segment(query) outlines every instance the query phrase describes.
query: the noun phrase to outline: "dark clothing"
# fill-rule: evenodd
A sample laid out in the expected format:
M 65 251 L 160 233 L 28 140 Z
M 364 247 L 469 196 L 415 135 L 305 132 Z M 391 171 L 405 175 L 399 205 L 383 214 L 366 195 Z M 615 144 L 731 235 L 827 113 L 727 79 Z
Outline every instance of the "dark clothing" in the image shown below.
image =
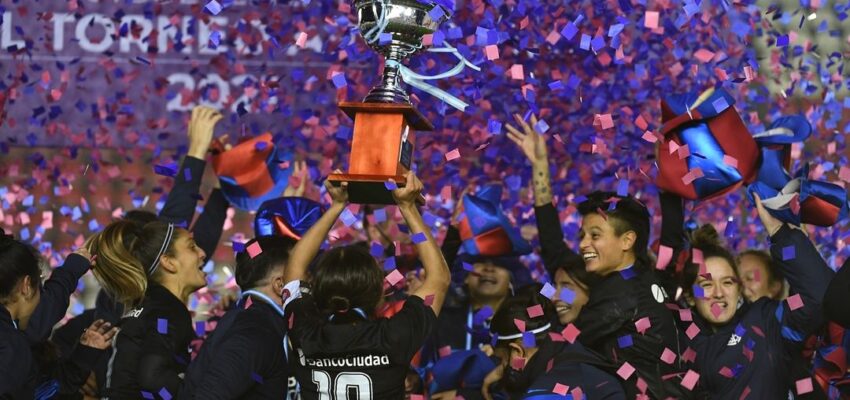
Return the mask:
M 443 307 L 437 321 L 437 326 L 433 335 L 434 349 L 438 352 L 446 346 L 454 350 L 467 350 L 478 349 L 480 345 L 491 344 L 491 336 L 489 330 L 489 318 L 494 314 L 495 310 L 486 311 L 472 310 L 467 300 L 458 305 L 450 307 Z M 484 318 L 485 314 L 489 317 Z
M 163 397 L 164 390 L 172 397 L 177 395 L 182 382 L 178 375 L 184 373 L 190 359 L 189 348 L 190 341 L 195 338 L 190 313 L 182 302 L 164 287 L 150 282 L 144 301 L 139 308 L 130 311 L 121 322 L 121 329 L 113 343 L 113 353 L 109 363 L 104 393 L 105 397 L 116 399 L 143 398 L 143 391 Z
M 569 248 L 564 241 L 564 236 L 557 210 L 551 203 L 541 206 L 534 207 L 536 221 L 541 249 L 541 257 L 543 264 L 550 276 L 550 279 L 554 280 L 555 271 L 560 267 L 568 265 L 584 265 L 584 261 L 581 256 Z
M 34 354 L 30 343 L 25 333 L 17 329 L 16 325 L 7 309 L 0 304 L 0 399 L 24 399 L 28 400 L 45 397 L 51 393 L 72 393 L 77 391 L 85 382 L 94 364 L 103 355 L 105 351 L 81 345 L 75 346 L 75 350 L 67 361 L 61 362 L 55 360 L 48 365 L 40 365 Z
M 218 323 L 216 328 L 204 343 L 199 354 L 187 369 L 185 382 L 180 394 L 180 399 L 283 399 L 287 397 L 288 383 L 288 371 L 284 349 L 284 341 L 287 325 L 278 306 L 268 304 L 262 298 L 252 297 L 252 303 L 248 309 L 239 308 L 228 311 Z
M 688 398 L 693 395 L 679 384 L 686 369 L 678 360 L 671 365 L 659 360 L 666 347 L 677 354 L 682 354 L 684 347 L 680 345 L 680 334 L 674 317 L 666 305 L 668 299 L 652 271 L 645 268 L 643 273 L 637 265 L 607 276 L 590 288 L 588 303 L 583 308 L 575 324 L 580 331 L 579 341 L 619 367 L 627 362 L 637 371 L 622 385 L 632 399 L 639 391 L 636 384 L 638 376 L 648 385 L 647 394 L 653 398 L 664 399 L 669 397 Z M 644 333 L 639 332 L 636 323 L 643 318 L 649 318 L 649 326 Z M 632 345 L 620 345 L 621 341 Z
M 61 356 L 66 357 L 69 355 L 79 341 L 82 334 L 96 319 L 94 317 L 94 309 L 89 309 L 67 321 L 64 325 L 55 329 L 50 339 L 57 347 Z
M 799 294 L 803 305 L 792 311 L 788 301 L 776 301 L 762 298 L 750 305 L 743 305 L 728 324 L 713 330 L 698 315 L 694 315 L 695 322 L 702 328 L 691 344 L 696 353 L 696 365 L 700 374 L 700 384 L 716 399 L 738 399 L 745 393 L 749 393 L 748 399 L 774 399 L 787 398 L 789 390 L 793 390 L 794 386 L 791 376 L 793 361 L 799 362 L 804 339 L 823 324 L 821 301 L 833 274 L 809 239 L 802 231 L 784 225 L 781 229 L 771 237 L 770 252 L 774 260 L 781 268 L 790 285 L 791 295 Z M 784 248 L 795 248 L 794 257 L 783 259 Z
M 286 308 L 287 320 L 291 317 L 293 321 L 289 336 L 293 349 L 289 356 L 290 367 L 301 386 L 301 397 L 306 400 L 322 398 L 346 398 L 349 393 L 357 392 L 357 398 L 386 399 L 400 399 L 404 397 L 404 381 L 409 369 L 411 359 L 435 327 L 436 317 L 432 309 L 424 304 L 421 298 L 412 296 L 407 299 L 401 311 L 389 318 L 367 320 L 354 316 L 346 316 L 357 320 L 346 323 L 333 323 L 319 311 L 314 300 L 308 293 L 293 301 Z
M 566 342 L 559 342 L 545 341 L 520 373 L 531 384 L 526 391 L 511 394 L 511 398 L 536 399 L 548 399 L 557 394 L 552 390 L 559 384 L 569 387 L 570 392 L 579 387 L 586 399 L 625 400 L 626 396 L 617 378 L 597 367 L 593 364 L 606 364 L 603 360 L 583 347 L 577 342 L 571 345 Z
M 850 307 L 848 304 L 850 289 L 850 259 L 848 259 L 838 271 L 830 283 L 823 299 L 823 306 L 827 319 L 836 323 L 846 328 L 850 329 Z
M 223 231 L 223 226 L 226 219 L 229 203 L 222 193 L 220 189 L 214 189 L 210 194 L 204 206 L 203 210 L 192 228 L 193 236 L 197 244 L 205 253 L 208 260 L 212 258 L 217 247 Z
M 54 326 L 64 317 L 68 309 L 71 295 L 76 289 L 79 279 L 89 270 L 90 262 L 84 257 L 73 253 L 65 259 L 64 265 L 53 270 L 49 279 L 44 283 L 40 301 L 30 318 L 26 333 L 31 345 L 45 341 L 49 338 Z

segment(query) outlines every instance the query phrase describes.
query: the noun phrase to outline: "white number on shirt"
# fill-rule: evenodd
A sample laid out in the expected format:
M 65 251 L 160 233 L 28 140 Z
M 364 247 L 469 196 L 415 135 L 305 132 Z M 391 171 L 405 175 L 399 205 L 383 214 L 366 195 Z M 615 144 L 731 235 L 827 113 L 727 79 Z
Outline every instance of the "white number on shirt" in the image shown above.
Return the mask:
M 312 382 L 317 385 L 319 394 L 319 400 L 348 400 L 349 389 L 355 389 L 357 394 L 356 399 L 372 399 L 372 383 L 370 377 L 364 373 L 354 372 L 344 372 L 337 374 L 333 386 L 331 384 L 331 380 L 330 376 L 327 372 L 318 370 L 312 370 Z

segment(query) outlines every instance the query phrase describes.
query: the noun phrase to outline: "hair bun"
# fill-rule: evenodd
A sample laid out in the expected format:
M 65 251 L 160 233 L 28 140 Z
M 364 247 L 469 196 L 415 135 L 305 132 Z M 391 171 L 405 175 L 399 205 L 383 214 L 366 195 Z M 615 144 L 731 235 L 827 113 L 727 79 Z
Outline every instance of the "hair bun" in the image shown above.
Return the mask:
M 329 299 L 328 303 L 331 312 L 335 313 L 348 311 L 350 307 L 350 302 L 347 298 L 340 296 L 333 296 Z
M 722 241 L 719 234 L 713 225 L 709 224 L 704 224 L 693 231 L 691 241 L 691 246 L 697 248 L 707 246 L 722 246 Z

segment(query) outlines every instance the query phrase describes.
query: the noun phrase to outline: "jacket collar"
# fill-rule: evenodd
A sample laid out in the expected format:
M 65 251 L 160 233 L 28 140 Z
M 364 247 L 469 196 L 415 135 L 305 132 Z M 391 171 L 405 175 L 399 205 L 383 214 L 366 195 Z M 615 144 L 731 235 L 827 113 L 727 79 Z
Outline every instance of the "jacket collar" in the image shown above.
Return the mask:
M 12 318 L 10 313 L 6 308 L 5 306 L 1 305 L 0 306 L 0 325 L 6 325 L 11 326 L 17 329 L 17 324 Z

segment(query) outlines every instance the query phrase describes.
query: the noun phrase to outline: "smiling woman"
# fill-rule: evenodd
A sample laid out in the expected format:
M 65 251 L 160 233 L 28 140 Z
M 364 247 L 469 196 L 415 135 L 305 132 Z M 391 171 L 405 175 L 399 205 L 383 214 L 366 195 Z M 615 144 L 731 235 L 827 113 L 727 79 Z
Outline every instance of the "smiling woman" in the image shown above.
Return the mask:
M 719 237 L 712 225 L 703 225 L 693 233 L 693 237 L 691 241 L 693 251 L 699 250 L 701 257 L 692 257 L 691 262 L 687 263 L 684 272 L 684 282 L 683 286 L 688 304 L 697 309 L 698 313 L 712 325 L 722 325 L 731 320 L 744 301 L 741 281 L 738 275 L 735 261 L 731 253 L 719 243 Z

